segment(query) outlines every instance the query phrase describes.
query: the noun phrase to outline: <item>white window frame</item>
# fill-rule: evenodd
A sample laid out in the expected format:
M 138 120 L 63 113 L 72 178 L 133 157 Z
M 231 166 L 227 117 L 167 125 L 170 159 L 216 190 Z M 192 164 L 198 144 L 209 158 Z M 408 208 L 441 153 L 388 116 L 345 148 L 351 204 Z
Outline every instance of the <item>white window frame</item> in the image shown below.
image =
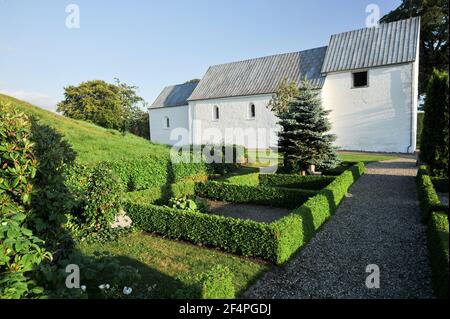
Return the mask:
M 212 121 L 217 122 L 220 120 L 221 116 L 221 110 L 219 106 L 218 105 L 214 105 L 212 111 Z M 216 117 L 216 113 L 218 116 L 219 117 Z M 217 113 L 216 112 L 217 109 Z
M 247 119 L 250 120 L 255 120 L 256 118 L 256 107 L 255 103 L 251 102 L 248 106 L 248 110 Z M 252 106 L 254 109 L 254 116 L 252 116 Z
M 164 116 L 163 119 L 163 129 L 168 130 L 171 128 L 171 123 L 170 123 L 171 121 L 169 116 Z
M 369 70 L 367 69 L 361 69 L 363 70 L 358 70 L 351 72 L 351 89 L 357 89 L 368 88 L 370 85 L 370 80 L 369 82 L 370 77 Z M 365 73 L 363 72 L 367 73 L 367 84 L 364 86 L 355 86 L 354 83 L 354 74 L 359 73 Z

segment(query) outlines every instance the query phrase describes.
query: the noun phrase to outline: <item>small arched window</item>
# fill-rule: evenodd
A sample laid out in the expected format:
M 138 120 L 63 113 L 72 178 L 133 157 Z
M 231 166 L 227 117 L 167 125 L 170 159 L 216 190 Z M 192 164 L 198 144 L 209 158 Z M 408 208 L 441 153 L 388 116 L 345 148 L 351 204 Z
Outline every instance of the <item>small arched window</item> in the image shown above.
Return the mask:
M 169 129 L 170 127 L 170 121 L 169 117 L 165 116 L 164 119 L 163 123 L 164 127 L 164 128 Z
M 250 119 L 254 119 L 256 116 L 256 109 L 255 104 L 251 103 L 249 107 L 249 117 Z
M 217 121 L 218 120 L 220 119 L 220 110 L 218 106 L 216 106 L 218 105 L 214 106 L 213 113 L 213 119 Z

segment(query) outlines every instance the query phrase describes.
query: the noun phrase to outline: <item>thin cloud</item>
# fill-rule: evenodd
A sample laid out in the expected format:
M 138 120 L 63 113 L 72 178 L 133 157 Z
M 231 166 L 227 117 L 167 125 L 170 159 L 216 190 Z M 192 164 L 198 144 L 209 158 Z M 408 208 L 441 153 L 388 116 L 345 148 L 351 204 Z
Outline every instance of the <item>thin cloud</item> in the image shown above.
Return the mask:
M 43 93 L 27 91 L 23 90 L 16 90 L 0 89 L 0 93 L 11 96 L 48 110 L 55 112 L 56 110 L 56 106 L 59 100 L 55 98 Z

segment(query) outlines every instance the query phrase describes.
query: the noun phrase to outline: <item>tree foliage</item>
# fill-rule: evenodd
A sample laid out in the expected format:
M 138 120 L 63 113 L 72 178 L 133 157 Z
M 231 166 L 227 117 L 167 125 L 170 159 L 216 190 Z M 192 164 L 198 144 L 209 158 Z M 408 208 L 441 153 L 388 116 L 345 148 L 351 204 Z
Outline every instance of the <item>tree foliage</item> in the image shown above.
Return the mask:
M 284 113 L 288 111 L 288 104 L 293 98 L 299 94 L 299 89 L 297 83 L 294 81 L 290 81 L 285 77 L 280 83 L 277 89 L 276 93 L 270 101 L 268 107 L 276 114 L 280 114 Z
M 386 23 L 417 16 L 421 16 L 420 52 L 419 67 L 420 67 L 419 76 L 419 93 L 424 93 L 430 76 L 434 68 L 436 68 L 448 71 L 448 67 L 449 45 L 448 41 L 449 33 L 449 25 L 448 12 L 449 8 L 447 0 L 403 0 L 400 6 L 383 17 L 379 22 Z
M 137 95 L 137 87 L 128 85 L 115 78 L 115 85 L 101 80 L 96 80 L 84 82 L 77 86 L 69 86 L 65 88 L 65 99 L 58 104 L 57 111 L 62 113 L 63 115 L 74 119 L 88 121 L 106 128 L 120 130 L 123 132 L 128 131 L 139 135 L 143 133 L 142 137 L 149 138 L 148 129 L 143 126 L 148 126 L 148 114 L 139 107 L 145 104 L 143 98 Z
M 420 145 L 421 145 L 420 155 L 420 159 L 428 164 L 433 174 L 438 175 L 448 176 L 449 150 L 449 77 L 447 72 L 443 71 L 434 70 L 429 81 L 426 94 L 425 107 L 425 113 Z
M 333 144 L 336 138 L 335 135 L 326 133 L 331 129 L 331 124 L 327 117 L 330 111 L 324 110 L 318 92 L 314 91 L 310 83 L 305 80 L 302 84 L 302 88 L 297 95 L 290 99 L 285 112 L 278 112 L 279 124 L 282 128 L 279 137 L 279 147 L 284 159 L 284 166 L 285 170 L 298 172 L 305 171 L 312 165 L 322 168 L 331 168 L 336 166 L 339 162 L 336 150 Z

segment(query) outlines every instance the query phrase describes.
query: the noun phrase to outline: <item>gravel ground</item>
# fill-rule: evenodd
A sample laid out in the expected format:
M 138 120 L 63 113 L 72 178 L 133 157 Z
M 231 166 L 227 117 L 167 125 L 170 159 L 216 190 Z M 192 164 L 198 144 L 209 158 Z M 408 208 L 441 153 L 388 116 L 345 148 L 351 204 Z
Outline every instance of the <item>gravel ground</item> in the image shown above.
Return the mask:
M 306 246 L 283 267 L 278 267 L 267 273 L 244 293 L 245 298 L 365 298 L 432 298 L 431 273 L 429 268 L 426 241 L 426 227 L 421 224 L 414 177 L 416 173 L 415 160 L 411 158 L 403 158 L 395 160 L 368 164 L 366 173 L 353 186 L 335 214 Z M 365 284 L 367 275 L 366 268 L 370 264 L 377 264 L 380 270 L 380 289 L 368 289 Z
M 447 193 L 437 193 L 440 199 L 441 203 L 448 206 L 449 204 L 449 194 Z
M 207 203 L 211 212 L 211 213 L 224 216 L 257 221 L 257 222 L 270 223 L 285 216 L 289 214 L 290 210 L 282 208 L 277 208 L 273 207 L 265 206 L 242 204 L 238 204 L 227 202 L 207 200 Z

